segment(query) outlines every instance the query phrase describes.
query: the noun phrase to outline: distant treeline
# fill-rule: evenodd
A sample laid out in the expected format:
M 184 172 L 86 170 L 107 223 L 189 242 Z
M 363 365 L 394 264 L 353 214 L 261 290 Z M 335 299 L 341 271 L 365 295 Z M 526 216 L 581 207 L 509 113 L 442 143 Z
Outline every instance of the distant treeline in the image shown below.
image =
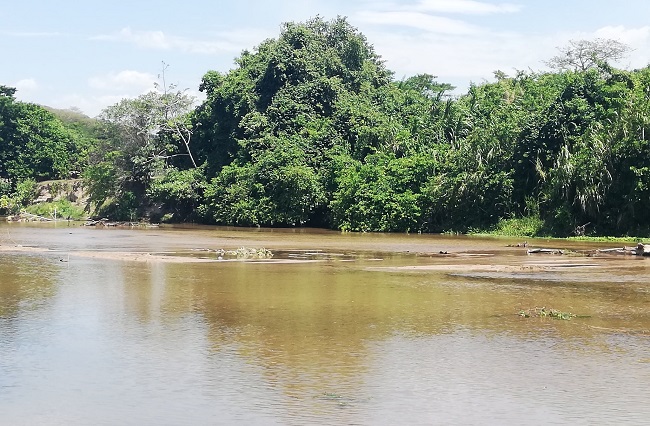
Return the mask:
M 353 231 L 461 232 L 507 228 L 509 224 L 525 224 L 519 232 L 532 235 L 569 235 L 573 233 L 608 235 L 650 235 L 650 67 L 632 71 L 613 68 L 607 61 L 619 58 L 625 49 L 614 41 L 574 42 L 549 62 L 552 72 L 517 71 L 512 76 L 496 70 L 494 81 L 471 85 L 466 94 L 451 96 L 452 87 L 425 73 L 397 81 L 366 38 L 343 18 L 327 21 L 318 17 L 305 23 L 286 23 L 278 38 L 265 40 L 253 52 L 245 51 L 236 59 L 236 68 L 226 73 L 207 71 L 199 88 L 207 97 L 198 107 L 185 92 L 162 81 L 157 90 L 107 108 L 96 121 L 71 112 L 52 111 L 16 101 L 12 88 L 0 86 L 0 193 L 8 210 L 21 182 L 82 175 L 90 195 L 92 212 L 117 219 L 148 217 L 154 221 L 185 221 L 244 226 L 314 226 Z

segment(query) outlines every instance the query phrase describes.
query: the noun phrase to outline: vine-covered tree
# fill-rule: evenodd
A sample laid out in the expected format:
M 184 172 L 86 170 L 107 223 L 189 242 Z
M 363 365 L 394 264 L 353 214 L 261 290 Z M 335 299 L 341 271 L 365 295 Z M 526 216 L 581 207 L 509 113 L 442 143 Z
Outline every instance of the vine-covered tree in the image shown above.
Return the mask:
M 218 223 L 283 224 L 324 223 L 325 198 L 320 195 L 325 189 L 323 170 L 332 150 L 342 149 L 347 155 L 361 156 L 381 147 L 392 133 L 391 118 L 382 110 L 378 98 L 382 89 L 391 85 L 391 74 L 365 38 L 343 18 L 327 21 L 317 17 L 303 24 L 285 23 L 279 38 L 266 40 L 252 52 L 244 52 L 236 61 L 238 67 L 225 75 L 210 71 L 205 75 L 201 88 L 208 98 L 197 110 L 197 149 L 209 172 L 215 176 L 205 210 Z M 242 204 L 252 211 L 242 214 Z M 255 201 L 251 204 L 237 198 Z M 225 195 L 238 194 L 236 199 Z M 306 191 L 312 195 L 302 195 Z

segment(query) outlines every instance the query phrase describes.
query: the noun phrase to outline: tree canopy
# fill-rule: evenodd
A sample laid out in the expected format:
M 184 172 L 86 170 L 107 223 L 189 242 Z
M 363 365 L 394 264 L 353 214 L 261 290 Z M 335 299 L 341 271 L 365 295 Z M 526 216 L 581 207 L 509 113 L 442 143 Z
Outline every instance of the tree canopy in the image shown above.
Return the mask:
M 84 174 L 95 207 L 103 214 L 123 219 L 148 215 L 152 220 L 187 221 L 245 226 L 319 226 L 352 231 L 459 232 L 496 229 L 524 219 L 534 226 L 525 233 L 568 235 L 579 230 L 603 235 L 649 235 L 650 181 L 650 68 L 622 71 L 611 64 L 627 51 L 627 46 L 607 40 L 573 41 L 549 62 L 552 72 L 517 71 L 513 77 L 495 70 L 495 81 L 472 84 L 464 94 L 451 96 L 452 86 L 425 72 L 398 81 L 363 35 L 342 17 L 327 21 L 318 17 L 303 23 L 285 23 L 278 37 L 264 40 L 254 50 L 242 52 L 229 72 L 206 71 L 200 86 L 206 97 L 197 107 L 186 93 L 163 83 L 157 90 L 106 108 L 93 132 L 80 133 L 78 120 L 58 121 L 39 107 L 14 101 L 12 88 L 0 87 L 1 178 L 61 176 L 74 169 L 89 152 Z M 50 125 L 29 128 L 38 120 L 50 120 Z M 81 133 L 91 146 L 79 143 Z
M 14 97 L 16 89 L 5 86 L 0 86 L 0 178 L 10 182 L 13 189 L 20 180 L 29 179 L 40 180 L 69 177 L 71 172 L 78 171 L 84 166 L 85 146 L 79 134 L 67 127 L 54 115 L 42 107 L 34 104 L 19 102 Z

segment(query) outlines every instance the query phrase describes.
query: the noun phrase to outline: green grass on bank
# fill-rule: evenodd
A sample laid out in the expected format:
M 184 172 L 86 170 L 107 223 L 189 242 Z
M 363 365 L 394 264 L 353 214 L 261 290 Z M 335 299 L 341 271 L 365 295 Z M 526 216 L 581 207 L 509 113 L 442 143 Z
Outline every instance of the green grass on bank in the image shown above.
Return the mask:
M 592 235 L 584 236 L 569 236 L 563 237 L 550 235 L 544 227 L 544 222 L 538 217 L 534 216 L 526 217 L 505 219 L 501 219 L 494 228 L 486 230 L 481 230 L 470 233 L 474 235 L 480 235 L 500 237 L 529 238 L 555 239 L 575 241 L 596 242 L 607 242 L 636 243 L 650 240 L 650 237 L 630 236 L 596 236 Z
M 34 204 L 30 205 L 25 208 L 25 211 L 32 214 L 40 216 L 55 219 L 82 220 L 87 218 L 87 214 L 82 207 L 74 204 L 67 200 L 61 200 L 59 201 Z
M 599 242 L 614 242 L 631 243 L 635 243 L 647 241 L 650 241 L 650 238 L 646 237 L 636 237 L 624 236 L 620 237 L 606 236 L 571 236 L 566 238 L 567 240 L 576 241 Z

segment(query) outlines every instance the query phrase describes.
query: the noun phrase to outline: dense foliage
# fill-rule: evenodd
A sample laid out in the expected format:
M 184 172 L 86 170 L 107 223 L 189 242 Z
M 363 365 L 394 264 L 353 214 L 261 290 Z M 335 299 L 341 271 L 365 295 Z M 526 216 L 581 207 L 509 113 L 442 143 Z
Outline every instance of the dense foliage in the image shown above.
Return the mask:
M 75 133 L 67 127 L 51 113 L 38 105 L 20 102 L 16 101 L 14 97 L 15 89 L 0 85 L 0 179 L 10 182 L 14 189 L 18 181 L 30 178 L 39 180 L 66 177 L 73 171 L 83 166 L 83 147 Z
M 551 62 L 553 72 L 517 72 L 513 77 L 496 70 L 495 81 L 471 86 L 465 95 L 450 96 L 451 87 L 424 73 L 397 82 L 369 42 L 342 17 L 331 21 L 316 18 L 305 23 L 286 23 L 277 39 L 264 40 L 253 52 L 245 51 L 236 59 L 236 67 L 227 73 L 207 71 L 200 86 L 207 98 L 197 107 L 185 93 L 168 87 L 115 105 L 104 112 L 84 173 L 94 207 L 100 212 L 124 219 L 147 215 L 154 220 L 190 220 L 229 225 L 254 226 L 321 226 L 353 231 L 407 231 L 436 232 L 500 229 L 529 234 L 650 234 L 650 76 L 650 68 L 631 71 L 615 69 L 606 62 L 624 55 L 625 46 L 604 40 L 574 42 Z M 22 178 L 41 178 L 43 173 L 64 174 L 75 162 L 56 155 L 48 155 L 51 165 L 32 160 L 30 168 L 15 160 L 1 163 L 0 172 Z M 37 142 L 4 125 L 1 137 L 22 148 Z M 18 104 L 5 94 L 1 107 Z M 38 152 L 21 150 L 26 153 L 25 158 L 38 159 Z M 57 141 L 55 130 L 57 126 L 46 128 Z
M 80 130 L 66 124 L 56 117 L 53 113 L 38 105 L 16 101 L 14 88 L 0 85 L 0 212 L 10 212 L 18 210 L 33 200 L 36 182 L 49 179 L 70 178 L 86 167 L 87 150 L 94 142 L 94 138 L 83 134 Z

